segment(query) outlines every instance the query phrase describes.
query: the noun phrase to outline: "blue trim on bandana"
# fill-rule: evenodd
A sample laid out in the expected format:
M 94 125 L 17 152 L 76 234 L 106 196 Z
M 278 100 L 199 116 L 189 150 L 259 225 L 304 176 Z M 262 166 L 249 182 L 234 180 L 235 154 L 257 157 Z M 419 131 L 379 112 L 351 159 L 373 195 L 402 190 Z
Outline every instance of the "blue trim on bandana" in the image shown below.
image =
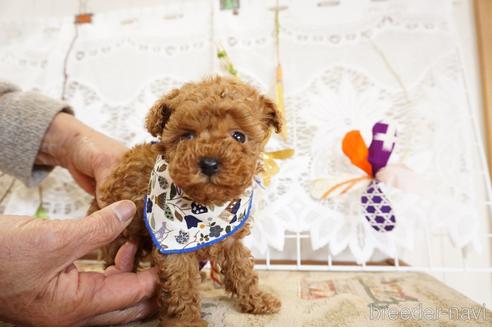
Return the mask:
M 173 254 L 186 253 L 198 250 L 202 248 L 210 246 L 221 241 L 230 236 L 242 228 L 245 223 L 249 217 L 253 202 L 253 192 L 252 192 L 248 206 L 245 216 L 241 222 L 233 229 L 228 233 L 218 238 L 202 244 L 190 248 L 169 250 L 163 249 L 157 239 L 156 239 L 152 229 L 149 224 L 147 217 L 147 195 L 145 196 L 144 201 L 144 209 L 143 207 L 144 215 L 144 222 L 147 229 L 154 245 L 158 249 L 160 253 L 165 254 Z

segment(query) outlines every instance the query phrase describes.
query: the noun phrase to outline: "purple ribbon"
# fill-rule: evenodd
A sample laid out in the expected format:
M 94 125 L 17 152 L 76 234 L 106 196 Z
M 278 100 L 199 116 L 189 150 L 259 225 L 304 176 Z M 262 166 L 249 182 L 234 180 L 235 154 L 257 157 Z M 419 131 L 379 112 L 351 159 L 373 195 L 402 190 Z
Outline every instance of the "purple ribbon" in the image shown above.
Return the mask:
M 369 150 L 368 160 L 372 166 L 373 171 L 373 175 L 376 176 L 377 172 L 387 164 L 395 146 L 397 134 L 395 127 L 385 122 L 381 121 L 376 123 L 373 127 L 372 132 L 373 137 L 370 145 Z

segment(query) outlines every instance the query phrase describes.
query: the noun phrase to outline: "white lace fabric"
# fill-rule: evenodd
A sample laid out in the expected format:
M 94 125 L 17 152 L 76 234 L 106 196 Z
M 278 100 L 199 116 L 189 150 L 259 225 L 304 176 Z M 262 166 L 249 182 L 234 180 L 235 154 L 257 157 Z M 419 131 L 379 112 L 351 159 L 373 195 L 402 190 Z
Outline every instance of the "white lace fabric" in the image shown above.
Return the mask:
M 357 262 L 369 261 L 377 251 L 392 257 L 401 249 L 412 249 L 416 236 L 427 228 L 447 232 L 456 247 L 478 246 L 480 205 L 484 202 L 483 185 L 464 82 L 463 71 L 449 17 L 450 1 L 343 1 L 337 6 L 325 6 L 323 1 L 293 1 L 280 1 L 285 9 L 280 12 L 280 55 L 284 73 L 288 142 L 275 136 L 266 147 L 270 150 L 292 147 L 297 154 L 291 159 L 279 161 L 281 169 L 268 188 L 256 193 L 255 224 L 247 243 L 261 258 L 269 246 L 282 251 L 287 231 L 309 233 L 313 250 L 328 247 L 334 257 L 347 249 Z M 241 2 L 240 14 L 220 10 L 218 2 L 168 1 L 163 6 L 94 15 L 92 24 L 80 25 L 66 65 L 67 79 L 65 98 L 74 107 L 77 117 L 91 126 L 130 145 L 152 140 L 143 126 L 145 114 L 155 100 L 166 92 L 188 81 L 196 80 L 221 71 L 215 54 L 217 42 L 226 48 L 241 78 L 273 97 L 275 70 L 274 13 L 275 0 Z M 341 152 L 341 140 L 348 130 L 359 129 L 369 145 L 372 125 L 379 120 L 391 121 L 398 128 L 398 142 L 389 163 L 403 163 L 416 172 L 432 186 L 431 197 L 407 193 L 387 186 L 383 187 L 395 210 L 397 221 L 394 232 L 382 234 L 373 230 L 364 218 L 360 204 L 363 184 L 342 195 L 323 201 L 310 197 L 312 181 L 319 178 L 329 179 L 362 174 Z M 63 92 L 64 59 L 76 32 L 72 17 L 25 22 L 18 20 L 0 22 L 0 69 L 2 77 L 18 84 L 25 89 L 35 88 L 50 96 L 60 97 Z M 52 218 L 82 217 L 91 198 L 76 187 L 66 172 L 58 168 L 42 185 L 44 206 Z M 39 190 L 27 190 L 17 182 L 0 207 L 5 213 L 32 215 L 39 202 Z M 0 192 L 9 188 L 11 178 L 0 177 Z

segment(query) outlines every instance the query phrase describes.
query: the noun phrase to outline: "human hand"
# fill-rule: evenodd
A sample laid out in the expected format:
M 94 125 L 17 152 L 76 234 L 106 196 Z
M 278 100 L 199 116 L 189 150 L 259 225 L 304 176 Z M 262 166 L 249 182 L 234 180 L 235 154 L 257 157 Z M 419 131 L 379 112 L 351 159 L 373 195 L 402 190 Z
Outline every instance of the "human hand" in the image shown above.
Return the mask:
M 107 205 L 102 203 L 98 197 L 97 192 L 98 188 L 110 174 L 112 169 L 119 161 L 127 149 L 124 145 L 111 138 L 92 129 L 81 122 L 71 115 L 64 113 L 58 113 L 45 134 L 38 154 L 36 160 L 36 164 L 55 166 L 59 165 L 67 169 L 79 186 L 89 193 L 96 196 L 100 207 Z
M 157 272 L 155 268 L 136 273 L 131 272 L 136 249 L 135 245 L 127 243 L 121 247 L 116 257 L 116 264 L 106 269 L 105 273 L 87 272 L 79 272 L 74 264 L 75 260 L 115 239 L 131 221 L 135 211 L 135 205 L 129 201 L 119 201 L 80 220 L 43 220 L 19 216 L 0 216 L 0 296 L 0 319 L 20 324 L 37 325 L 109 325 L 128 322 L 144 318 L 155 311 L 156 305 L 153 296 L 157 281 Z

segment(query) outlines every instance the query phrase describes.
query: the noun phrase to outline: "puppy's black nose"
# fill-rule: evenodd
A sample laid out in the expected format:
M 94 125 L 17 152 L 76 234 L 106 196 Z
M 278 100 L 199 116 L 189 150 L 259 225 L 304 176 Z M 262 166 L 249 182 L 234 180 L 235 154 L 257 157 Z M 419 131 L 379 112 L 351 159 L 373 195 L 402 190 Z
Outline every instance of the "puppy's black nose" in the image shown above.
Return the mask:
M 219 162 L 217 158 L 208 157 L 204 157 L 200 159 L 199 164 L 202 173 L 210 177 L 211 176 L 213 175 L 218 171 L 219 167 Z

